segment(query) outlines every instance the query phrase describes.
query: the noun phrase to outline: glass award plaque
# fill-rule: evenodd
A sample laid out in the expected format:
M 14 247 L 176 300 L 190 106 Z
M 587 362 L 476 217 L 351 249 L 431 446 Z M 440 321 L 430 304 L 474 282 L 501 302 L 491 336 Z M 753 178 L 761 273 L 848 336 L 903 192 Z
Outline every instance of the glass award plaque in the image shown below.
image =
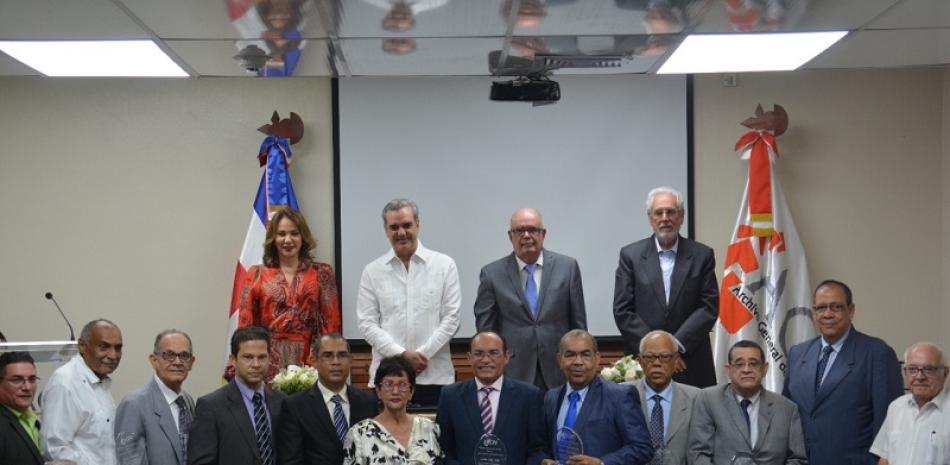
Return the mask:
M 505 446 L 502 440 L 497 436 L 490 433 L 486 433 L 481 436 L 476 446 L 475 450 L 474 461 L 475 465 L 505 465 L 507 461 L 507 455 Z
M 580 455 L 584 453 L 583 446 L 583 442 L 577 432 L 568 427 L 563 427 L 558 430 L 556 437 L 555 455 L 557 463 L 560 465 L 566 464 L 568 459 L 575 455 Z

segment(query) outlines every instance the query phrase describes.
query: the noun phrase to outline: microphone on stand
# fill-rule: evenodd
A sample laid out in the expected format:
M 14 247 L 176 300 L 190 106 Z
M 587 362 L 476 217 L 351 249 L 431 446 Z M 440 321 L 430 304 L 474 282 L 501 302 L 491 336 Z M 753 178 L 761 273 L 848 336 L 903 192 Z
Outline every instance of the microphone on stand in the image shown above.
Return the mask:
M 75 336 L 73 328 L 71 324 L 59 305 L 51 292 L 46 292 L 45 298 L 52 301 L 70 330 L 70 341 L 76 341 Z

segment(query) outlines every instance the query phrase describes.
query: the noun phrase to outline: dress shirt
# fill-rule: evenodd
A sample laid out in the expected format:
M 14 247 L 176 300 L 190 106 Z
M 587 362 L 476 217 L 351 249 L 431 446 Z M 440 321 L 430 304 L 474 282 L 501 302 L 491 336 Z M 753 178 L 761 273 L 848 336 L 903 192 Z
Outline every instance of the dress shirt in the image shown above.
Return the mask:
M 256 390 L 251 388 L 245 384 L 236 376 L 234 380 L 240 392 L 252 425 L 256 432 L 257 426 L 254 421 L 255 416 L 254 409 L 253 397 L 255 393 L 261 394 L 265 413 L 267 418 L 268 425 L 271 426 L 271 431 L 273 431 L 271 424 L 271 413 L 267 405 L 267 396 L 263 384 Z
M 656 244 L 663 280 L 666 299 L 668 305 L 671 285 L 671 278 L 676 259 L 676 255 L 678 250 L 678 238 L 671 248 L 664 250 L 658 241 L 658 240 L 654 235 L 654 239 Z
M 416 383 L 426 385 L 445 385 L 455 382 L 455 373 L 451 358 L 449 343 L 458 329 L 461 297 L 456 263 L 448 256 L 426 248 L 419 242 L 415 254 L 410 258 L 408 270 L 392 250 L 368 264 L 363 270 L 357 302 L 358 327 L 363 337 L 372 347 L 372 362 L 369 370 L 370 388 L 381 358 L 398 355 L 405 351 L 419 351 L 429 358 L 427 369 L 417 375 Z
M 541 280 L 543 269 L 543 252 L 534 263 L 537 265 L 534 271 L 533 276 L 535 282 L 536 288 L 539 292 L 538 296 L 540 299 Z M 522 291 L 526 288 L 527 282 L 527 272 L 525 268 L 528 264 L 516 256 L 514 256 L 518 265 L 521 287 Z
M 347 390 L 345 385 L 338 393 L 332 391 L 326 387 L 318 380 L 317 385 L 327 408 L 331 419 L 332 420 L 336 407 L 336 403 L 331 400 L 334 395 L 339 395 L 342 400 L 340 404 L 348 426 L 352 425 L 350 413 L 350 405 L 348 399 Z
M 38 418 L 32 409 L 28 408 L 24 413 L 9 407 L 6 407 L 17 419 L 20 425 L 35 444 L 38 449 L 41 450 L 40 433 L 38 425 L 37 427 Z
M 477 394 L 476 397 L 477 406 L 479 406 L 484 395 L 481 391 L 482 388 L 490 386 L 493 389 L 489 395 L 489 400 L 491 404 L 491 407 L 493 423 L 497 421 L 498 417 L 498 407 L 500 400 L 500 392 L 502 387 L 503 377 L 502 375 L 493 383 L 489 385 L 484 384 L 477 378 L 475 378 Z
M 565 419 L 570 403 L 570 392 L 577 392 L 579 396 L 576 407 L 576 415 L 580 415 L 582 406 L 587 394 L 589 391 L 590 384 L 589 384 L 580 390 L 575 391 L 568 383 L 565 387 L 566 387 L 563 400 L 558 412 L 557 421 L 558 429 L 563 427 Z
M 655 392 L 648 382 L 644 382 L 644 395 L 647 400 L 647 412 L 652 412 L 655 402 L 652 397 L 657 394 L 659 394 L 661 398 L 660 402 L 663 410 L 663 437 L 666 438 L 668 430 L 671 411 L 671 406 L 673 398 L 673 384 L 672 380 L 662 392 Z M 646 423 L 649 423 L 648 418 Z
M 179 426 L 180 408 L 176 402 L 177 398 L 183 395 L 175 392 L 166 385 L 164 383 L 156 374 L 154 378 L 164 398 L 169 405 L 176 428 L 176 430 Z
M 101 379 L 88 367 L 80 355 L 76 355 L 52 374 L 41 396 L 43 421 L 41 427 L 41 435 L 50 457 L 55 460 L 71 460 L 80 465 L 112 465 L 117 463 L 114 439 L 115 404 L 109 392 L 112 380 L 108 377 Z
M 821 376 L 822 383 L 825 377 L 830 371 L 836 358 L 844 344 L 845 341 L 853 329 L 849 327 L 846 333 L 833 344 L 830 344 L 833 350 L 828 356 L 828 360 L 824 372 Z M 829 345 L 823 336 L 820 340 L 821 344 L 821 350 L 818 355 L 820 360 L 822 351 Z
M 758 433 L 758 410 L 760 402 L 759 402 L 761 390 L 765 388 L 760 387 L 759 391 L 757 391 L 755 395 L 748 399 L 751 403 L 748 408 L 750 431 L 750 443 L 752 448 L 754 449 L 756 445 Z M 734 391 L 737 404 L 739 409 L 742 410 L 741 403 L 746 398 Z M 739 415 L 743 415 L 741 411 Z
M 942 465 L 950 463 L 950 396 L 947 387 L 938 395 L 919 409 L 911 394 L 906 394 L 893 401 L 889 406 L 885 420 L 871 447 L 870 452 L 889 461 L 890 465 Z

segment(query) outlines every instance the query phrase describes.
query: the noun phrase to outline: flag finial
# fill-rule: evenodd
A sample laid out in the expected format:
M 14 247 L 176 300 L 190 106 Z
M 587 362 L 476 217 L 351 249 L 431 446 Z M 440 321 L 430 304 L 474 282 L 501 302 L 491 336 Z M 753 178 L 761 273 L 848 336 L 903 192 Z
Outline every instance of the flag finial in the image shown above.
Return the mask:
M 773 110 L 765 112 L 760 104 L 756 106 L 755 115 L 744 120 L 740 124 L 750 129 L 772 131 L 775 136 L 780 136 L 787 130 L 788 124 L 788 116 L 785 110 L 781 105 L 773 104 Z
M 296 113 L 291 112 L 289 118 L 281 119 L 276 109 L 271 116 L 271 124 L 266 124 L 258 128 L 259 131 L 268 135 L 287 138 L 291 145 L 296 144 L 302 138 L 304 131 L 303 121 Z

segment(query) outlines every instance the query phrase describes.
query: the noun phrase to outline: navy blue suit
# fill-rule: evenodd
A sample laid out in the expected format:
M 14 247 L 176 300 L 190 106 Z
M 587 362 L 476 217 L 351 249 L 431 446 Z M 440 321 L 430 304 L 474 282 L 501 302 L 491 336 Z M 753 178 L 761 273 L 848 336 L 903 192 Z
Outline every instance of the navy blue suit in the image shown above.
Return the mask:
M 878 459 L 868 451 L 885 418 L 888 405 L 903 393 L 903 385 L 898 360 L 893 349 L 881 340 L 861 333 L 852 327 L 818 392 L 814 389 L 821 349 L 821 338 L 818 337 L 792 347 L 789 352 L 789 360 L 783 394 L 798 405 L 804 433 L 809 464 L 814 465 L 874 465 Z
M 635 465 L 648 463 L 654 454 L 650 436 L 641 409 L 638 392 L 633 385 L 619 385 L 596 376 L 590 385 L 573 427 L 583 441 L 584 455 L 598 458 L 606 465 Z M 556 444 L 557 420 L 558 413 L 566 392 L 566 385 L 546 392 L 544 406 L 549 452 L 549 458 L 554 458 L 553 450 Z
M 536 387 L 507 376 L 503 378 L 493 433 L 501 439 L 506 448 L 508 465 L 535 465 L 545 458 L 544 428 L 541 391 Z M 436 419 L 440 429 L 439 441 L 446 458 L 446 465 L 474 465 L 474 452 L 478 441 L 484 433 L 479 406 L 480 397 L 476 393 L 477 386 L 474 378 L 442 387 Z

